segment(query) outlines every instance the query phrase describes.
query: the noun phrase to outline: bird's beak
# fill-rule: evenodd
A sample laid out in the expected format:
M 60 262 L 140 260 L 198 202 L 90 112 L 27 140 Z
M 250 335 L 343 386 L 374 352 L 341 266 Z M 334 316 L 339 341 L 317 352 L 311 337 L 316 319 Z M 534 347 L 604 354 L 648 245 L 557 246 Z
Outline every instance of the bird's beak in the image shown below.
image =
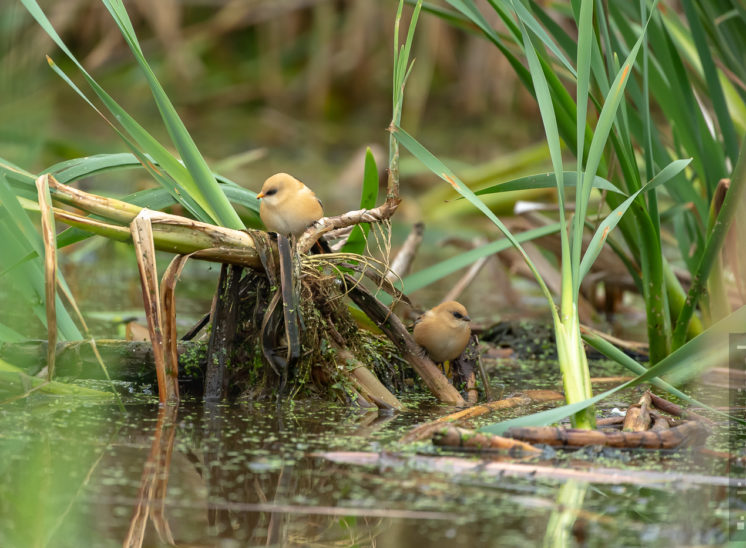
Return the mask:
M 469 322 L 471 321 L 470 317 L 466 316 L 464 316 L 463 319 L 463 321 Z
M 261 192 L 255 196 L 257 197 L 255 198 L 260 199 L 262 198 L 266 195 L 262 192 Z

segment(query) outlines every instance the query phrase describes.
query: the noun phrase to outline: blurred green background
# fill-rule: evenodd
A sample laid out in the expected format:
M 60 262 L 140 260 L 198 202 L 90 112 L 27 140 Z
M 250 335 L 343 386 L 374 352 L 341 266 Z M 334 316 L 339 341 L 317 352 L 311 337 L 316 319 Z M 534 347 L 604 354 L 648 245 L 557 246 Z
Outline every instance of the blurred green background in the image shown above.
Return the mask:
M 383 165 L 390 117 L 394 2 L 297 0 L 160 0 L 156 2 L 136 0 L 125 3 L 151 64 L 212 168 L 255 190 L 268 175 L 280 170 L 293 172 L 331 203 L 353 207 L 358 199 L 363 146 L 372 146 Z M 455 158 L 476 165 L 543 139 L 533 99 L 517 85 L 508 63 L 484 40 L 448 26 L 442 19 L 425 15 L 418 30 L 414 54 L 416 68 L 408 84 L 403 126 L 420 135 L 441 158 Z M 7 2 L 0 9 L 1 72 L 0 145 L 6 158 L 34 172 L 70 157 L 126 150 L 108 126 L 46 66 L 45 53 L 66 69 L 67 61 L 19 3 Z M 126 109 L 158 137 L 168 142 L 147 87 L 113 21 L 100 3 L 87 0 L 40 1 L 60 35 L 97 79 Z
M 387 163 L 388 127 L 391 117 L 391 85 L 396 1 L 264 0 L 134 0 L 125 3 L 149 61 L 212 169 L 255 191 L 270 174 L 287 170 L 313 188 L 324 202 L 328 215 L 358 208 L 365 147 L 371 146 L 382 172 Z M 414 49 L 415 67 L 407 86 L 402 124 L 470 183 L 487 184 L 545 170 L 547 155 L 535 101 L 517 81 L 509 64 L 489 42 L 425 13 L 419 24 Z M 19 2 L 5 2 L 0 9 L 0 149 L 3 157 L 34 173 L 62 160 L 108 152 L 126 152 L 126 148 L 104 120 L 47 66 L 47 54 L 85 90 L 88 86 Z M 93 0 L 39 1 L 61 37 L 101 85 L 162 143 L 170 143 L 144 78 L 105 7 Z M 451 202 L 458 196 L 404 151 L 401 165 L 403 202 L 392 226 L 394 247 L 403 240 L 412 224 L 423 219 L 427 224 L 425 251 L 416 259 L 415 270 L 459 252 L 459 247 L 439 248 L 444 237 L 472 238 L 487 227 L 466 202 Z M 65 253 L 72 256 L 65 273 L 84 305 L 84 313 L 119 318 L 121 309 L 138 310 L 139 292 L 131 252 L 125 245 L 91 241 Z M 101 194 L 119 196 L 155 184 L 145 172 L 128 170 L 100 175 L 80 183 L 82 188 Z M 464 298 L 487 312 L 506 301 L 489 283 L 486 302 L 478 279 Z M 203 288 L 186 286 L 190 295 L 209 300 L 213 285 L 205 287 L 197 280 L 214 277 L 209 265 L 191 265 L 184 276 Z M 436 304 L 462 274 L 456 273 L 422 293 L 420 305 Z M 180 305 L 188 320 L 204 303 L 186 305 Z M 127 262 L 121 269 L 111 265 L 119 258 Z M 481 273 L 480 279 L 495 275 L 494 268 Z M 404 29 L 411 10 L 405 9 Z M 494 228 L 485 235 L 497 238 Z

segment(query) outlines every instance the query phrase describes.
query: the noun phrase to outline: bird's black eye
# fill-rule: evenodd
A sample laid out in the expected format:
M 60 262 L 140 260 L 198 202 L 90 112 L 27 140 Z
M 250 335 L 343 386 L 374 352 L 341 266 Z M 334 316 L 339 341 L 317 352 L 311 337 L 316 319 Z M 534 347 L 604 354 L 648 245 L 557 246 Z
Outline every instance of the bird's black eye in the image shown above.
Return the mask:
M 457 319 L 463 319 L 464 316 L 461 313 L 457 312 L 452 312 L 452 315 Z
M 264 196 L 271 196 L 277 193 L 277 189 L 275 188 L 273 188 L 264 193 Z

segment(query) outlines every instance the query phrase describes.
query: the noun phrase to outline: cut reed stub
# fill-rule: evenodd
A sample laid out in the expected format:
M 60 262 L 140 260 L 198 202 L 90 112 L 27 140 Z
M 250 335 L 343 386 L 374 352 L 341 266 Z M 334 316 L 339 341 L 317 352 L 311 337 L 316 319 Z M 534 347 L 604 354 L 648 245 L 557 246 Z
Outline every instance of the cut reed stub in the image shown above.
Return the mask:
M 633 432 L 608 432 L 595 430 L 573 429 L 558 427 L 529 427 L 511 428 L 505 432 L 504 436 L 533 444 L 542 444 L 565 447 L 579 447 L 592 445 L 622 448 L 671 449 L 703 445 L 711 431 L 701 422 L 689 420 L 681 423 L 666 430 L 653 430 Z

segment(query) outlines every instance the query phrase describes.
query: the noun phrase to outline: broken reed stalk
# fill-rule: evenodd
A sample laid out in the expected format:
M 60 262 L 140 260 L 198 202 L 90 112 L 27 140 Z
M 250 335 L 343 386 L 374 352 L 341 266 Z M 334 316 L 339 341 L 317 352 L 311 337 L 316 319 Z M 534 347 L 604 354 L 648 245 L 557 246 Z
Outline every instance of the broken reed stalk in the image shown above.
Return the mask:
M 55 203 L 72 206 L 88 213 L 103 217 L 106 221 L 91 218 L 59 208 L 54 209 L 55 218 L 67 224 L 92 233 L 127 242 L 131 237 L 128 226 L 141 211 L 150 211 L 149 216 L 153 225 L 153 234 L 155 247 L 160 250 L 181 254 L 194 253 L 194 258 L 256 267 L 260 267 L 260 262 L 251 238 L 246 232 L 213 225 L 180 216 L 142 208 L 123 201 L 91 194 L 58 182 L 52 175 L 48 179 L 52 199 Z
M 685 411 L 678 406 L 653 394 L 648 389 L 636 404 L 630 405 L 624 418 L 616 417 L 604 421 L 604 426 L 618 426 L 621 418 L 622 424 L 622 431 L 608 431 L 577 429 L 560 427 L 516 427 L 508 429 L 505 436 L 528 442 L 567 447 L 576 447 L 595 445 L 624 448 L 671 449 L 702 445 L 711 433 L 708 423 L 712 422 L 697 415 L 697 419 L 681 421 L 663 416 L 651 410 L 651 405 L 679 417 L 684 416 Z M 689 418 L 693 419 L 690 413 Z
M 57 333 L 56 298 L 57 276 L 57 250 L 55 226 L 48 181 L 49 175 L 42 175 L 36 179 L 36 185 L 41 217 L 41 229 L 44 248 L 45 302 L 48 344 L 47 361 L 47 380 L 51 381 L 54 377 Z
M 432 393 L 441 401 L 463 407 L 467 404 L 459 393 L 410 335 L 399 318 L 362 286 L 356 283 L 349 275 L 344 275 L 350 288 L 348 295 L 386 335 L 398 349 L 402 356 L 415 370 L 423 380 Z
M 640 399 L 638 403 L 628 407 L 623 425 L 622 430 L 626 432 L 637 432 L 649 430 L 652 424 L 652 419 L 650 411 L 651 401 L 650 392 L 646 392 Z
M 178 381 L 178 338 L 176 326 L 175 291 L 175 286 L 188 259 L 189 255 L 178 255 L 170 263 L 161 280 L 161 309 L 163 314 L 162 321 L 163 337 L 167 393 L 171 395 L 171 399 L 176 401 L 180 400 Z
M 155 362 L 159 395 L 159 402 L 162 404 L 172 399 L 175 395 L 167 390 L 165 358 L 163 339 L 161 303 L 158 293 L 157 271 L 155 261 L 155 250 L 153 246 L 152 226 L 146 213 L 136 216 L 131 225 L 132 238 L 136 253 L 137 263 L 140 275 L 143 303 L 148 325 L 150 340 L 152 344 Z
M 204 401 L 221 401 L 227 396 L 228 380 L 227 370 L 234 348 L 238 328 L 240 279 L 242 270 L 240 266 L 223 264 L 220 273 L 210 312 L 212 323 L 208 345 L 204 392 Z
M 434 433 L 432 440 L 434 445 L 451 449 L 470 449 L 479 451 L 484 450 L 506 450 L 511 452 L 532 453 L 541 453 L 541 450 L 528 443 L 513 439 L 491 434 L 484 434 L 469 430 L 448 425 L 443 427 Z
M 84 230 L 120 240 L 135 240 L 143 285 L 143 293 L 149 315 L 149 326 L 157 363 L 165 363 L 165 351 L 161 323 L 155 318 L 162 318 L 157 283 L 152 273 L 147 273 L 155 264 L 148 265 L 155 248 L 203 259 L 261 269 L 261 259 L 252 237 L 245 232 L 215 226 L 175 215 L 145 209 L 118 200 L 96 196 L 60 183 L 49 175 L 49 185 L 53 200 L 120 223 L 132 223 L 130 228 L 92 219 L 55 207 L 54 214 L 61 221 Z M 399 319 L 362 287 L 358 286 L 349 294 L 381 327 L 384 332 L 400 350 L 404 357 L 423 379 L 428 388 L 442 401 L 457 405 L 465 405 L 463 398 L 413 340 Z M 400 201 L 397 196 L 390 195 L 385 203 L 374 209 L 353 211 L 334 217 L 326 217 L 307 230 L 298 243 L 299 252 L 306 252 L 325 232 L 362 223 L 386 221 L 393 215 Z M 166 390 L 166 366 L 158 368 L 159 396 L 162 402 L 172 399 L 179 388 Z M 395 188 L 398 195 L 398 180 Z
M 375 374 L 371 372 L 369 368 L 362 363 L 348 350 L 338 345 L 336 341 L 332 341 L 337 352 L 337 356 L 340 362 L 346 364 L 350 367 L 345 369 L 345 373 L 349 379 L 353 381 L 356 389 L 360 396 L 380 408 L 401 410 L 403 406 L 396 396 L 393 394 L 383 385 Z
M 649 392 L 651 399 L 652 405 L 659 409 L 672 415 L 686 419 L 690 419 L 700 421 L 706 424 L 711 425 L 716 424 L 712 420 L 708 418 L 691 411 L 684 409 L 680 406 L 661 397 Z

